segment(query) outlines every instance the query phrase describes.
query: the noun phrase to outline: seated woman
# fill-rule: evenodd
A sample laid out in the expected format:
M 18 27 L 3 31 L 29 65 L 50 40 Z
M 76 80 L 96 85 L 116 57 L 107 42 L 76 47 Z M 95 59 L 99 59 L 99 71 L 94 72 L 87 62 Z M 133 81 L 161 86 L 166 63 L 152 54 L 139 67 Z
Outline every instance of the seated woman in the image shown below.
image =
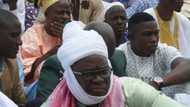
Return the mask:
M 130 78 L 124 77 L 126 78 L 119 78 L 114 76 L 110 66 L 108 62 L 108 53 L 106 45 L 103 39 L 99 34 L 92 30 L 88 31 L 83 30 L 77 23 L 73 22 L 67 24 L 64 29 L 63 38 L 65 41 L 63 45 L 59 49 L 57 54 L 62 66 L 65 70 L 64 75 L 64 79 L 60 82 L 56 88 L 45 103 L 40 107 L 183 107 L 183 106 L 162 94 L 158 91 L 152 87 L 141 81 L 137 79 Z M 75 28 L 75 30 L 72 29 Z
M 34 81 L 38 80 L 40 73 L 41 66 L 44 60 L 48 57 L 56 52 L 58 48 L 62 43 L 62 34 L 65 21 L 66 22 L 70 21 L 71 19 L 71 11 L 72 13 L 71 5 L 70 3 L 65 1 L 65 0 L 52 0 L 46 5 L 46 9 L 45 13 L 46 19 L 44 23 L 36 23 L 23 34 L 21 40 L 22 38 L 23 43 L 20 49 L 19 53 L 19 57 L 21 61 L 21 62 L 24 66 L 25 80 L 26 84 L 30 84 L 35 82 Z

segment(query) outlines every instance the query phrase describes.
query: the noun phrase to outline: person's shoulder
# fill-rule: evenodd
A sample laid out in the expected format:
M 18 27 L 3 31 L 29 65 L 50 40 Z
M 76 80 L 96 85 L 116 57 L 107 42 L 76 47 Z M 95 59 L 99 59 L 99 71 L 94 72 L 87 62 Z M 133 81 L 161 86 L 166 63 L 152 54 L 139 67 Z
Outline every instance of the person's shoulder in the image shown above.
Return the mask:
M 154 13 L 154 8 L 149 8 L 143 11 L 146 13 L 150 13 L 148 14 L 153 13 Z
M 120 45 L 115 49 L 120 50 L 125 52 L 126 50 L 127 52 L 127 47 L 131 44 L 128 42 L 126 42 Z
M 60 61 L 58 59 L 56 54 L 54 55 L 53 55 L 47 58 L 47 59 L 43 65 L 42 69 L 53 69 L 62 70 L 62 67 Z
M 17 66 L 16 59 L 17 58 L 5 58 L 5 60 L 6 64 L 12 68 L 12 67 L 16 67 Z
M 42 34 L 44 31 L 44 24 L 40 23 L 41 22 L 37 22 L 35 23 L 23 33 L 21 37 L 23 41 L 24 40 L 25 41 L 26 40 L 30 40 L 28 39 L 32 40 L 32 38 L 35 42 L 37 38 L 40 38 L 38 36 Z
M 165 43 L 158 43 L 157 51 L 160 52 L 174 51 L 178 52 L 178 49 L 172 46 L 170 46 Z
M 156 89 L 139 79 L 128 77 L 124 77 L 120 78 L 120 80 L 121 81 L 123 85 L 123 89 L 126 97 L 128 100 L 129 106 L 139 107 L 139 106 L 143 107 L 147 107 L 153 104 L 153 103 L 155 99 L 160 93 L 160 92 L 156 90 Z M 138 101 L 140 102 L 135 102 Z
M 175 12 L 177 16 L 178 17 L 184 20 L 189 22 L 189 19 L 181 13 L 177 12 Z

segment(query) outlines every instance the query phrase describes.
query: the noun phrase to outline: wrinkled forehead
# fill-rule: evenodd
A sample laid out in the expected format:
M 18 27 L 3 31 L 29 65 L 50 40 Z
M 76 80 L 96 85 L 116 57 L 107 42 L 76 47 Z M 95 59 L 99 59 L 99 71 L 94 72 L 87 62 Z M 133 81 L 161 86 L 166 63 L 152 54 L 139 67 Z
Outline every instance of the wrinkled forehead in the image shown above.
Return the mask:
M 106 17 L 111 16 L 118 13 L 118 12 L 121 13 L 125 14 L 125 9 L 123 7 L 119 6 L 114 6 L 110 8 L 106 11 L 105 15 Z
M 94 69 L 98 68 L 96 69 L 103 67 L 104 66 L 108 66 L 108 64 L 107 60 L 105 56 L 99 55 L 93 54 L 95 55 L 91 55 L 81 59 L 74 63 L 71 67 L 73 69 L 77 69 L 77 71 L 81 71 L 87 69 Z

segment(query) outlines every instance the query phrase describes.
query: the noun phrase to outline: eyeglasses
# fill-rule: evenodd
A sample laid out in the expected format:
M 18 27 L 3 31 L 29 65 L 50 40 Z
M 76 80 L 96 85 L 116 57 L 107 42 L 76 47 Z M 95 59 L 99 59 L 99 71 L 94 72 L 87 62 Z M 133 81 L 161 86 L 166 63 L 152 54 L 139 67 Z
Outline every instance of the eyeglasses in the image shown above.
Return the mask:
M 99 76 L 103 78 L 106 78 L 110 76 L 112 71 L 112 70 L 113 69 L 108 66 L 103 66 L 103 67 L 96 69 L 87 70 L 80 72 L 81 71 L 77 71 L 79 72 L 73 71 L 74 74 L 78 76 L 83 77 L 86 79 L 91 79 L 97 77 L 95 76 Z

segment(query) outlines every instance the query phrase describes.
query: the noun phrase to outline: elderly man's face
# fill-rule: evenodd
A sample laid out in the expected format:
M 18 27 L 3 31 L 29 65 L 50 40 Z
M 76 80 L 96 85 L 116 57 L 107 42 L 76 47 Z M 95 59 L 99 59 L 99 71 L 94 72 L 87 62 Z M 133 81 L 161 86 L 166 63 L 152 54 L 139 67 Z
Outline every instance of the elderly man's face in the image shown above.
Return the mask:
M 106 95 L 110 86 L 110 80 L 111 70 L 108 65 L 106 58 L 104 56 L 96 55 L 93 55 L 89 56 L 80 60 L 72 65 L 72 69 L 75 76 L 81 86 L 88 94 L 96 96 L 101 96 Z
M 0 28 L 0 51 L 1 49 L 0 53 L 0 56 L 10 58 L 15 58 L 19 48 L 19 45 L 23 44 L 22 43 L 20 36 L 21 31 L 21 27 L 19 21 L 17 22 L 19 23 L 14 23 L 11 25 L 6 25 L 8 26 L 4 25 L 6 26 L 2 25 Z
M 64 27 L 64 23 L 66 23 L 66 22 L 71 20 L 71 11 L 72 13 L 71 5 L 68 3 L 66 2 L 61 1 L 57 2 L 51 6 L 46 10 L 46 15 L 45 28 L 48 34 L 52 35 L 50 36 L 55 36 L 62 37 L 63 27 Z
M 106 16 L 105 21 L 106 22 L 113 28 L 116 38 L 116 40 L 119 40 L 120 38 L 124 33 L 126 29 L 127 18 L 126 15 L 125 11 L 122 7 L 118 7 L 118 6 L 116 7 L 112 7 L 112 12 Z

